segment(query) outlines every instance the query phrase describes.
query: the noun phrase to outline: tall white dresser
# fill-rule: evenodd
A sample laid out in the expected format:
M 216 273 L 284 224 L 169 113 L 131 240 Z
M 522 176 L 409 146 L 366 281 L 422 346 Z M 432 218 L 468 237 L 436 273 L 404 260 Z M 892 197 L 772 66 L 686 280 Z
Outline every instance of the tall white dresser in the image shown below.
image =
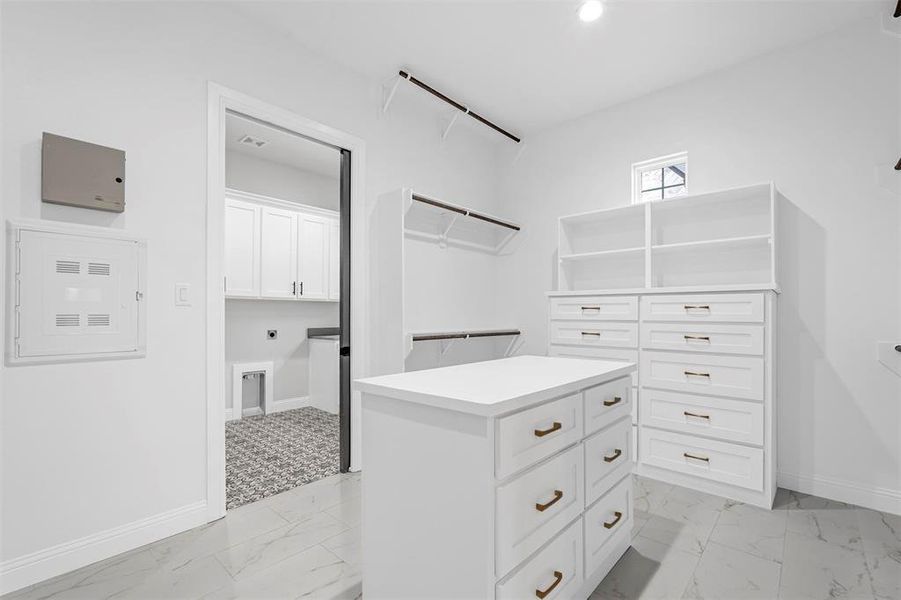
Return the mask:
M 777 325 L 777 232 L 779 196 L 773 184 L 768 183 L 638 205 L 563 217 L 559 221 L 559 290 L 548 294 L 549 354 L 553 356 L 630 360 L 640 365 L 632 380 L 635 473 L 770 509 L 776 492 L 776 420 L 775 333 Z

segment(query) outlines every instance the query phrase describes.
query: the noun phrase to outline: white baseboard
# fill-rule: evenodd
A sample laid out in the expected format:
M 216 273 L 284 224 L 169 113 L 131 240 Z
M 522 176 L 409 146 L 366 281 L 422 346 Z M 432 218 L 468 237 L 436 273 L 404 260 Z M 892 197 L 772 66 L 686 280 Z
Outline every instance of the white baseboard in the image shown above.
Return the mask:
M 191 504 L 78 539 L 12 559 L 0 563 L 0 595 L 12 592 L 130 550 L 206 523 L 207 519 L 207 505 L 205 500 Z
M 858 483 L 817 476 L 800 475 L 791 473 L 779 472 L 777 476 L 777 483 L 779 487 L 860 506 L 892 514 L 901 515 L 901 490 L 894 490 L 869 486 Z
M 272 408 L 271 412 L 273 413 L 300 408 L 310 404 L 310 400 L 309 396 L 299 397 L 289 398 L 281 400 L 277 400 L 272 403 Z

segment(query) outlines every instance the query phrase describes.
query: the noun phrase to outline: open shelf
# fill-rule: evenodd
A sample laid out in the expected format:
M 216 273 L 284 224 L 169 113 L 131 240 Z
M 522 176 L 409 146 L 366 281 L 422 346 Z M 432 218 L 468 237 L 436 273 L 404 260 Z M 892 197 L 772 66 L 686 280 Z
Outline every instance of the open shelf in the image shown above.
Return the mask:
M 443 245 L 449 245 L 491 253 L 498 253 L 521 229 L 519 225 L 492 215 L 415 193 L 410 193 L 404 220 L 404 231 L 406 235 L 436 242 Z
M 634 249 L 645 245 L 645 206 L 635 205 L 562 217 L 559 221 L 559 250 L 561 255 L 586 255 L 595 253 Z
M 771 244 L 768 236 L 764 236 L 671 245 L 655 248 L 652 253 L 651 282 L 652 287 L 674 287 L 716 285 L 759 285 L 772 283 L 772 267 Z
M 574 261 L 589 260 L 608 256 L 641 253 L 645 251 L 644 245 L 639 247 L 629 248 L 575 254 L 564 255 L 559 257 L 561 261 Z
M 750 236 L 725 238 L 697 241 L 693 241 L 658 245 L 652 246 L 652 251 L 656 253 L 662 252 L 677 251 L 696 249 L 725 247 L 752 246 L 763 244 L 769 245 L 771 238 L 769 234 Z
M 560 289 L 569 290 L 581 290 L 627 288 L 641 287 L 645 285 L 645 255 L 643 247 L 641 252 L 636 251 L 597 253 L 579 260 L 561 260 L 560 264 L 558 285 Z

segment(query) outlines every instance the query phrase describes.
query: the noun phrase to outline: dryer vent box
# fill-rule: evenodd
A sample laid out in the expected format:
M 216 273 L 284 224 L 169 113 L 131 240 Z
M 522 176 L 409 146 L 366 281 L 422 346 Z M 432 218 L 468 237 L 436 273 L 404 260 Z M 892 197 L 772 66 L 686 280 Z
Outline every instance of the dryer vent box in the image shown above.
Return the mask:
M 44 132 L 42 144 L 42 198 L 44 202 L 120 213 L 124 211 L 125 151 L 119 150 Z

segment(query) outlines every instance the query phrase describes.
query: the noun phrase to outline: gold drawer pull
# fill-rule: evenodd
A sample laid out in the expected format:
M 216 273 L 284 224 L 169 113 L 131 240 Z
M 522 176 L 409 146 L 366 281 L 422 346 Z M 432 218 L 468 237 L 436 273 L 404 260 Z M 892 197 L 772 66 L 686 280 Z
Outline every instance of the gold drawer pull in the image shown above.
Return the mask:
M 684 335 L 683 337 L 686 341 L 695 340 L 705 341 L 710 342 L 710 338 L 711 337 L 707 336 L 706 336 Z
M 555 581 L 549 587 L 544 590 L 536 589 L 535 592 L 536 598 L 543 599 L 551 593 L 559 584 L 562 580 L 563 576 L 562 572 L 558 571 L 554 571 Z
M 581 331 L 581 335 L 584 336 L 591 336 L 598 337 L 602 336 L 600 332 Z
M 550 428 L 543 430 L 537 430 L 539 429 L 534 430 L 534 435 L 537 437 L 543 437 L 559 430 L 562 428 L 562 423 L 554 421 Z
M 612 462 L 621 456 L 623 450 L 619 449 L 615 449 L 614 453 L 610 456 L 604 456 L 603 458 L 606 463 L 608 463 Z
M 600 306 L 581 306 L 581 310 L 584 311 L 600 311 Z
M 687 411 L 683 411 L 684 416 L 688 417 L 692 417 L 710 420 L 710 416 L 691 412 Z
M 612 521 L 603 523 L 604 528 L 609 529 L 613 528 L 621 519 L 624 513 L 615 510 L 614 514 L 615 518 Z
M 697 460 L 702 461 L 709 463 L 710 461 L 709 457 L 704 457 L 691 454 L 687 453 L 682 453 L 685 458 Z
M 563 497 L 563 491 L 559 490 L 554 490 L 554 498 L 546 503 L 542 504 L 540 503 L 536 503 L 535 507 L 537 511 L 542 512 L 552 506 L 557 502 Z
M 698 372 L 685 370 L 684 375 L 688 376 L 705 377 L 709 379 L 711 377 L 710 373 Z
M 707 305 L 683 305 L 685 311 L 694 310 L 705 310 L 709 311 L 711 306 Z
M 614 406 L 622 401 L 621 397 L 616 396 L 611 400 L 604 400 L 602 404 L 606 407 Z

